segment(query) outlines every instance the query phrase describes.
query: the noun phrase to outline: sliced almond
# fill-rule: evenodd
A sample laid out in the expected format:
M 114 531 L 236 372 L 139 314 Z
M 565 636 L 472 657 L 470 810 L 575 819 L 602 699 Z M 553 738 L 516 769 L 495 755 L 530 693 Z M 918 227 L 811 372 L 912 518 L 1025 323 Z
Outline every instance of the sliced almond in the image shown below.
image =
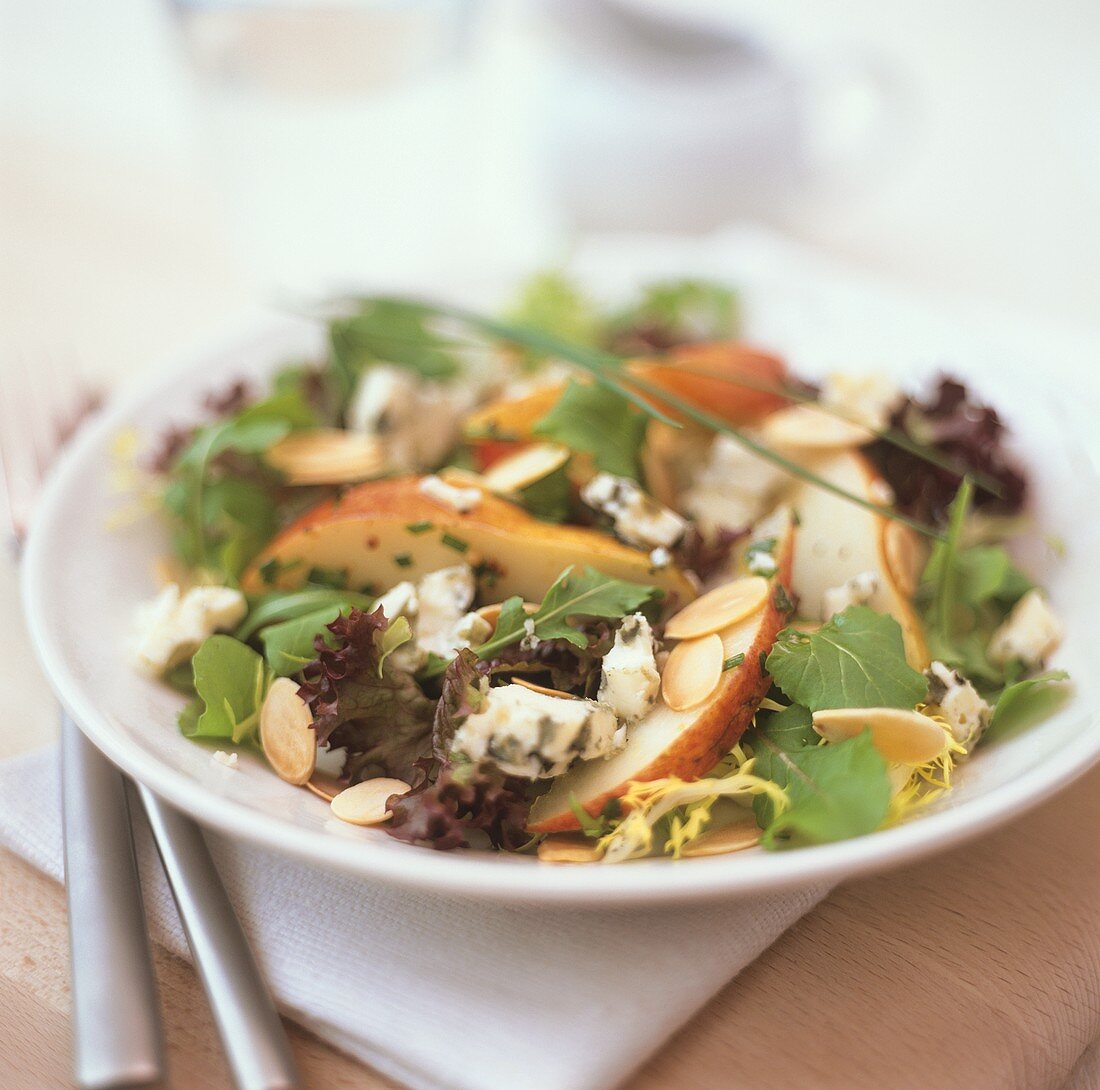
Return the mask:
M 763 439 L 770 445 L 793 449 L 821 451 L 835 450 L 864 445 L 875 437 L 874 432 L 865 426 L 836 415 L 811 404 L 799 404 L 777 411 L 766 418 L 760 428 Z
M 270 465 L 284 474 L 292 485 L 340 484 L 361 481 L 380 475 L 385 469 L 385 457 L 381 443 L 374 437 L 360 435 L 335 428 L 315 428 L 291 433 L 270 448 L 265 457 Z
M 748 617 L 764 607 L 770 590 L 769 581 L 761 576 L 748 576 L 724 584 L 696 599 L 668 621 L 665 630 L 666 637 L 673 640 L 691 639 L 717 632 Z
M 539 843 L 538 850 L 539 861 L 554 863 L 588 863 L 600 861 L 604 851 L 598 847 L 596 841 L 582 834 L 576 833 L 551 834 Z
M 310 792 L 330 803 L 346 786 L 335 778 L 315 772 L 313 776 L 304 785 Z
M 394 795 L 403 795 L 412 790 L 408 784 L 397 779 L 385 778 L 377 778 L 361 782 L 340 792 L 331 802 L 331 810 L 334 816 L 348 823 L 361 826 L 380 824 L 390 817 L 391 813 L 387 808 L 387 800 Z
M 477 473 L 454 466 L 448 466 L 440 469 L 437 475 L 446 483 L 456 487 L 463 487 L 486 488 L 484 479 Z
M 731 853 L 752 847 L 760 842 L 762 832 L 755 820 L 750 817 L 744 820 L 707 830 L 684 846 L 681 852 L 681 857 L 699 857 Z
M 495 462 L 483 475 L 482 484 L 493 492 L 511 494 L 518 492 L 529 485 L 546 477 L 560 468 L 568 461 L 570 454 L 568 449 L 557 444 L 537 443 L 526 447 Z
M 666 704 L 672 709 L 678 711 L 685 710 L 700 704 L 710 696 L 719 683 L 723 671 L 724 655 L 723 641 L 716 633 L 701 638 L 685 641 L 677 645 L 670 654 L 662 678 L 662 693 Z
M 264 753 L 275 772 L 286 782 L 298 785 L 305 784 L 314 773 L 316 762 L 316 734 L 312 727 L 313 717 L 307 705 L 298 695 L 298 684 L 288 678 L 278 678 L 272 684 L 261 707 L 260 718 L 260 738 Z
M 908 598 L 912 598 L 918 587 L 927 558 L 927 548 L 919 533 L 911 527 L 896 520 L 884 519 L 881 541 L 882 557 L 885 569 L 901 594 Z
M 481 607 L 475 611 L 477 615 L 495 627 L 499 620 L 500 614 L 502 609 L 503 603 L 494 603 Z M 536 613 L 540 607 L 537 603 L 524 602 L 524 610 L 529 615 Z
M 513 677 L 512 682 L 532 691 L 546 695 L 565 699 L 576 700 L 581 698 L 573 694 L 540 685 L 518 677 Z
M 924 764 L 940 756 L 947 749 L 948 733 L 933 719 L 914 710 L 891 708 L 864 708 L 823 710 L 813 713 L 813 725 L 816 732 L 830 742 L 839 742 L 856 736 L 869 728 L 873 744 L 886 761 L 910 765 Z

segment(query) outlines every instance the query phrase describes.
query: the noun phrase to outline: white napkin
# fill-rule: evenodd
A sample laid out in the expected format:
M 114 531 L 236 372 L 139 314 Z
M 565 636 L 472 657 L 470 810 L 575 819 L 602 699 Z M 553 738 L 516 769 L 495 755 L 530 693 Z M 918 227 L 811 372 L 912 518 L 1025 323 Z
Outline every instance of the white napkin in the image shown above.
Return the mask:
M 282 1011 L 342 1050 L 417 1090 L 604 1090 L 621 1082 L 720 989 L 828 891 L 823 887 L 777 897 L 689 908 L 589 911 L 501 906 L 397 890 L 307 865 L 213 834 L 208 837 L 220 873 Z M 53 748 L 0 764 L 0 842 L 58 880 L 63 874 L 57 753 Z M 146 829 L 141 827 L 138 844 L 143 886 L 154 937 L 176 953 L 186 956 L 186 944 Z

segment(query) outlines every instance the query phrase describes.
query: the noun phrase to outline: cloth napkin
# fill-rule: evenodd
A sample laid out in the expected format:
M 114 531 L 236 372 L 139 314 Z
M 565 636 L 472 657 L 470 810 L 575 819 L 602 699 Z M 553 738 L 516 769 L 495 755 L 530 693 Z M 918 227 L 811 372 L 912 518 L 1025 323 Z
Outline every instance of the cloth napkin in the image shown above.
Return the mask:
M 604 1090 L 621 1082 L 720 989 L 828 891 L 823 887 L 762 899 L 687 908 L 589 911 L 502 906 L 402 891 L 309 866 L 257 847 L 207 834 L 216 863 L 282 1012 L 334 1045 L 415 1090 Z M 59 775 L 55 748 L 12 759 L 0 766 L 0 842 L 59 881 L 62 875 Z M 182 957 L 188 953 L 172 900 L 145 825 L 138 821 L 138 851 L 142 882 L 154 938 Z

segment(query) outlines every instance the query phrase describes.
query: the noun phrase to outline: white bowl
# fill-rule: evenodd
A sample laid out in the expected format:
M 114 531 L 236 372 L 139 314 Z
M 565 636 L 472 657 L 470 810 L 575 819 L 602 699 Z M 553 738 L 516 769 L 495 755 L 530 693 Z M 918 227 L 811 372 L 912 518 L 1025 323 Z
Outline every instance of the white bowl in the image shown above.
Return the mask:
M 727 856 L 680 861 L 650 860 L 615 866 L 552 866 L 524 857 L 472 852 L 437 852 L 398 842 L 379 830 L 361 829 L 333 820 L 324 801 L 280 781 L 258 756 L 242 753 L 237 770 L 213 762 L 210 749 L 181 737 L 174 722 L 181 698 L 133 671 L 124 647 L 134 608 L 154 593 L 153 562 L 167 551 L 163 529 L 154 517 L 109 530 L 108 521 L 126 499 L 111 492 L 112 440 L 121 429 L 153 430 L 195 418 L 203 392 L 317 351 L 323 343 L 320 328 L 302 319 L 273 316 L 186 359 L 174 373 L 158 373 L 146 386 L 108 406 L 70 447 L 44 495 L 25 557 L 25 603 L 38 654 L 61 700 L 95 743 L 127 773 L 206 825 L 220 832 L 376 880 L 473 897 L 542 903 L 634 904 L 749 895 L 835 880 L 915 859 L 988 830 L 1065 786 L 1100 756 L 1100 734 L 1096 721 L 1096 656 L 1089 645 L 1097 618 L 1093 557 L 1097 556 L 1096 478 L 1063 422 L 1055 419 L 1032 383 L 1010 380 L 998 367 L 977 368 L 976 384 L 1005 410 L 1033 475 L 1039 525 L 1066 540 L 1066 559 L 1040 572 L 1070 633 L 1057 661 L 1075 674 L 1076 696 L 1056 716 L 1020 736 L 982 751 L 958 775 L 958 786 L 941 806 L 909 824 L 837 844 L 771 853 L 758 850 Z M 792 351 L 800 369 L 831 363 L 847 348 L 840 337 L 815 349 L 812 337 L 783 344 L 783 306 L 761 311 L 758 326 L 777 349 Z M 891 356 L 898 371 L 920 377 L 916 361 L 928 358 L 929 346 L 898 341 Z M 958 360 L 964 375 L 973 372 L 969 360 Z

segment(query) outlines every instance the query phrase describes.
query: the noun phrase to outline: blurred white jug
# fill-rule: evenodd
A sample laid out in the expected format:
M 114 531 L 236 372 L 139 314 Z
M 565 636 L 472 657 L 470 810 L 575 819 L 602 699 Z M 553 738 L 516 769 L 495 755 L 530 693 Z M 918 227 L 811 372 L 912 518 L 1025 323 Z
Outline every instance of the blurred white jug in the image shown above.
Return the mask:
M 542 127 L 550 189 L 565 220 L 577 228 L 702 231 L 737 218 L 781 219 L 796 200 L 850 196 L 878 178 L 904 142 L 909 129 L 906 105 L 895 78 L 864 58 L 792 62 L 721 24 L 705 27 L 682 20 L 669 5 L 642 5 L 623 0 L 545 0 L 540 10 L 551 37 L 550 57 L 536 130 Z

